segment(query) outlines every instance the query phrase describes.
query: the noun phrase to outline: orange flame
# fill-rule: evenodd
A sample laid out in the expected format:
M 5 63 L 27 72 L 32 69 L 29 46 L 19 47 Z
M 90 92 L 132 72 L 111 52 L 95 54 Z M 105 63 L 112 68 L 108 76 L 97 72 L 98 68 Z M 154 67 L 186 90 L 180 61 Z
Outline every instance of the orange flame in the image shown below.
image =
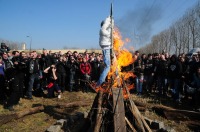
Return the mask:
M 126 42 L 130 42 L 130 39 L 126 38 L 124 43 L 123 39 L 122 41 L 122 37 L 118 29 L 118 28 L 115 27 L 115 29 L 113 33 L 113 37 L 114 41 L 113 48 L 115 55 L 114 54 L 114 59 L 112 60 L 112 64 L 110 70 L 109 74 L 108 72 L 108 77 L 109 83 L 113 83 L 112 87 L 122 87 L 123 81 L 129 79 L 131 77 L 133 77 L 134 79 L 135 76 L 132 71 L 128 72 L 121 72 L 121 68 L 129 65 L 133 63 L 135 59 L 132 54 L 132 53 L 128 51 L 128 50 L 123 47 L 125 43 Z M 111 93 L 110 92 L 109 86 L 105 84 L 105 85 L 96 89 L 96 91 L 102 90 L 105 92 Z M 125 88 L 123 88 L 123 90 L 124 98 L 128 98 L 128 95 Z M 128 85 L 126 85 L 127 89 L 130 90 L 134 88 L 134 85 L 132 84 Z M 123 80 L 122 79 L 123 76 Z

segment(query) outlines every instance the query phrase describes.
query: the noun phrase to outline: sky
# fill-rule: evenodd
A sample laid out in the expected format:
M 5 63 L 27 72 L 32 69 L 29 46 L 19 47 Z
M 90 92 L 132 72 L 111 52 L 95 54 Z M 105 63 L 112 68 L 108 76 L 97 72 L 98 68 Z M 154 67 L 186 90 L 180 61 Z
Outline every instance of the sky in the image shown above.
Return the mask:
M 21 43 L 26 43 L 27 48 L 31 45 L 32 49 L 56 49 L 71 48 L 92 49 L 90 48 L 100 49 L 99 42 L 100 22 L 110 15 L 110 8 L 112 2 L 113 4 L 113 16 L 115 25 L 119 30 L 123 38 L 129 38 L 130 40 L 127 47 L 133 47 L 137 49 L 149 43 L 151 39 L 151 37 L 168 28 L 198 2 L 200 0 L 0 0 L 0 39 Z

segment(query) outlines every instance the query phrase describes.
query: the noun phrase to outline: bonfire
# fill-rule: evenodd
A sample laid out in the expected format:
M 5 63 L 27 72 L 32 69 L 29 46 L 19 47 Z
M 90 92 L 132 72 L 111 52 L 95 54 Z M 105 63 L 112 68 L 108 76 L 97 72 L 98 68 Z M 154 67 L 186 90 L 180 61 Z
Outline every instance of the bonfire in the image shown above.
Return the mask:
M 135 59 L 132 54 L 132 53 L 127 50 L 124 45 L 129 39 L 122 40 L 122 37 L 117 27 L 115 27 L 113 31 L 113 52 L 111 63 L 112 61 L 110 71 L 107 76 L 107 81 L 104 85 L 97 89 L 96 88 L 97 95 L 94 101 L 91 109 L 88 115 L 88 120 L 85 126 L 85 131 L 91 131 L 98 132 L 100 131 L 105 132 L 110 131 L 108 132 L 116 131 L 120 132 L 131 131 L 151 131 L 151 130 L 130 97 L 129 91 L 134 88 L 134 84 L 127 80 L 135 77 L 132 71 L 126 72 L 122 72 L 122 67 L 125 67 L 133 63 Z

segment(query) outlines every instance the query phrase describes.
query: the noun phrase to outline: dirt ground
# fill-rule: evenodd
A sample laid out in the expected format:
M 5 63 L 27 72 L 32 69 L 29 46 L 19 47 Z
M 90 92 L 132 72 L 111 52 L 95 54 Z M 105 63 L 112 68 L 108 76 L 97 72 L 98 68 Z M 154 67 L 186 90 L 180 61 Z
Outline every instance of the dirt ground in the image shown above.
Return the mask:
M 0 124 L 2 117 L 10 115 L 16 112 L 18 112 L 40 105 L 44 105 L 44 111 L 34 114 L 28 115 L 22 118 L 15 120 L 9 122 L 0 126 L 0 131 L 3 132 L 33 132 L 31 131 L 38 132 L 42 132 L 46 130 L 50 126 L 54 124 L 56 120 L 65 118 L 67 114 L 68 115 L 78 112 L 89 112 L 94 99 L 97 94 L 92 92 L 86 93 L 81 92 L 83 91 L 73 92 L 67 92 L 67 91 L 62 94 L 62 98 L 60 99 L 55 98 L 51 99 L 43 97 L 34 97 L 33 100 L 21 99 L 19 104 L 14 107 L 15 111 L 11 111 L 4 109 L 2 104 L 0 104 Z M 191 111 L 192 110 L 190 106 L 190 100 L 188 100 L 179 105 L 170 98 L 166 97 L 161 98 L 156 96 L 156 94 L 137 96 L 132 92 L 131 97 L 134 101 L 141 102 L 146 105 L 146 111 L 141 113 L 152 120 L 163 121 L 166 126 L 170 127 L 179 132 L 200 131 L 200 118 L 195 120 L 188 118 L 183 120 L 175 119 L 171 118 L 170 120 L 165 117 L 161 114 L 152 109 L 152 106 L 157 105 L 166 106 L 171 108 L 180 109 Z M 57 104 L 68 103 L 75 101 L 79 101 L 88 102 L 91 104 L 88 106 L 82 107 L 64 108 L 60 108 L 56 107 Z

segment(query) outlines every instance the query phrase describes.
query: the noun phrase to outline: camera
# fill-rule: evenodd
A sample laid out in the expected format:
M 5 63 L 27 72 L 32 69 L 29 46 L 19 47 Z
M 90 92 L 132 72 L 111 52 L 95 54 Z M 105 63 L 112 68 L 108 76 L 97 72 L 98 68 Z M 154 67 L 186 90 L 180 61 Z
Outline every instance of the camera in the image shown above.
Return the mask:
M 0 54 L 4 54 L 2 53 L 10 51 L 10 49 L 5 43 L 1 43 Z

